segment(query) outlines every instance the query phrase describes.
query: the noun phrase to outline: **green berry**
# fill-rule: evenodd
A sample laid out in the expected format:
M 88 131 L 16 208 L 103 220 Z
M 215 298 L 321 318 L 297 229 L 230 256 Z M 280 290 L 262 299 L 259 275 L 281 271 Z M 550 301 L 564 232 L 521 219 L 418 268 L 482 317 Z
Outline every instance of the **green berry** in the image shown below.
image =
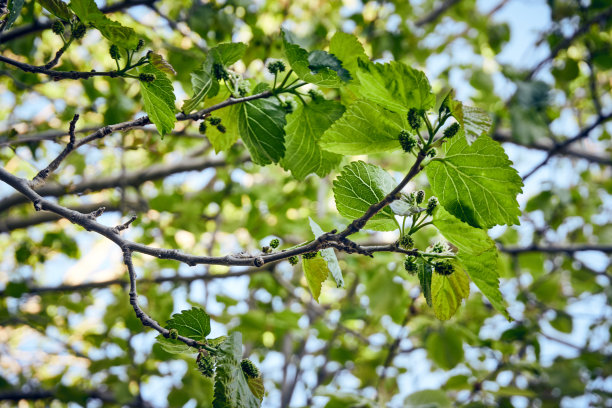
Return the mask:
M 416 273 L 417 272 L 417 268 L 416 259 L 414 256 L 409 256 L 405 258 L 404 265 L 405 270 L 412 275 Z
M 276 74 L 280 72 L 284 72 L 285 70 L 285 64 L 281 61 L 275 61 L 269 64 L 268 65 L 268 71 L 272 74 Z
M 216 126 L 217 130 L 222 133 L 226 133 L 226 127 L 222 124 L 220 124 Z
M 86 27 L 83 23 L 78 23 L 72 30 L 72 37 L 76 39 L 80 39 L 83 38 L 86 32 Z
M 258 378 L 260 374 L 258 369 L 252 361 L 248 359 L 243 359 L 240 364 L 243 372 L 247 377 L 252 378 Z
M 311 259 L 315 258 L 318 254 L 318 252 L 309 252 L 311 253 L 306 253 L 301 256 L 305 259 Z
M 424 201 L 425 193 L 423 190 L 420 190 L 416 192 L 415 198 L 417 205 L 422 203 Z
M 279 246 L 280 242 L 280 240 L 276 238 L 270 241 L 269 246 L 274 249 L 275 249 Z
M 291 265 L 295 265 L 297 264 L 299 260 L 297 256 L 290 256 L 288 259 L 288 260 Z
M 399 142 L 403 150 L 408 153 L 412 151 L 417 144 L 417 139 L 406 131 L 401 131 L 398 136 Z
M 434 264 L 434 271 L 439 274 L 442 275 L 446 276 L 450 275 L 454 272 L 454 268 L 452 264 L 448 261 L 440 261 Z
M 419 127 L 420 129 L 421 123 L 420 112 L 415 108 L 411 108 L 408 112 L 407 117 L 408 122 L 412 129 L 418 131 Z
M 155 81 L 156 78 L 154 74 L 146 73 L 140 73 L 139 76 L 140 81 L 145 82 L 150 82 L 148 83 Z
M 447 247 L 441 242 L 437 242 L 432 248 L 432 252 L 437 253 L 443 253 L 447 251 Z
M 120 60 L 121 58 L 121 57 L 118 46 L 114 44 L 110 46 L 109 53 L 112 59 L 116 60 Z
M 178 333 L 177 329 L 173 329 L 175 328 L 169 330 L 169 338 L 173 339 L 177 339 L 178 337 Z
M 207 127 L 207 126 L 205 122 L 206 121 L 202 121 L 199 125 L 199 130 L 200 134 L 205 134 Z
M 445 129 L 443 133 L 444 137 L 449 139 L 456 135 L 459 131 L 460 127 L 459 123 L 455 122 L 447 128 Z
M 61 21 L 57 20 L 53 23 L 52 28 L 52 32 L 58 35 L 59 35 L 63 34 L 65 30 L 65 26 L 64 25 Z
M 408 249 L 413 248 L 414 246 L 414 242 L 413 238 L 409 235 L 404 235 L 398 240 L 398 244 L 401 248 Z
M 222 64 L 218 63 L 214 63 L 213 66 L 213 74 L 217 80 L 226 80 L 230 77 L 227 71 L 223 66 Z
M 433 215 L 433 213 L 435 210 L 438 204 L 438 201 L 436 197 L 430 197 L 430 198 L 427 203 L 426 212 L 427 215 Z
M 201 355 L 197 360 L 197 366 L 199 371 L 205 376 L 211 378 L 213 377 L 215 369 L 214 364 L 214 360 L 209 356 L 205 356 Z
M 437 150 L 434 148 L 430 149 L 427 153 L 427 156 L 431 158 L 435 157 L 437 154 Z
M 220 124 L 221 122 L 221 118 L 217 117 L 213 117 L 211 116 L 208 120 L 212 126 L 216 126 Z

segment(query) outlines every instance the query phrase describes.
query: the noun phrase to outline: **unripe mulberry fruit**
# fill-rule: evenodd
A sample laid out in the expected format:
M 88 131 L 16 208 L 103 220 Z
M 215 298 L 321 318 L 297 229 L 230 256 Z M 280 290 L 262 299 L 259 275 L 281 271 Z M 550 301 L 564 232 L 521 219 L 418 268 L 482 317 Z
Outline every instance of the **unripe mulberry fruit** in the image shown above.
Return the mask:
M 420 190 L 416 192 L 415 199 L 417 204 L 420 204 L 424 201 L 425 193 L 423 190 Z
M 86 32 L 86 27 L 84 24 L 80 23 L 78 23 L 73 29 L 71 34 L 73 38 L 78 39 L 79 39 L 83 38 Z
M 452 264 L 448 261 L 439 261 L 441 262 L 437 262 L 434 266 L 434 271 L 439 274 L 442 275 L 446 276 L 450 275 L 454 272 L 454 268 Z
M 299 260 L 297 256 L 291 256 L 288 258 L 288 262 L 292 265 L 296 265 L 297 264 Z
M 217 130 L 222 133 L 226 133 L 226 127 L 222 124 L 220 124 L 216 126 Z
M 408 249 L 413 248 L 414 246 L 414 242 L 413 238 L 409 235 L 404 235 L 399 239 L 398 244 L 401 248 Z
M 416 138 L 407 132 L 405 131 L 401 131 L 398 137 L 400 145 L 405 152 L 411 152 L 417 144 L 417 142 Z
M 65 30 L 65 26 L 64 25 L 61 21 L 57 20 L 53 23 L 52 28 L 52 32 L 58 35 L 59 35 L 63 34 Z
M 243 372 L 247 377 L 252 378 L 258 378 L 260 374 L 258 369 L 252 361 L 248 359 L 243 359 L 240 364 Z
M 114 44 L 112 45 L 111 45 L 109 49 L 109 53 L 112 59 L 116 60 L 120 60 L 121 58 L 121 57 L 118 46 Z
M 203 120 L 199 125 L 199 130 L 200 134 L 204 134 L 206 132 L 207 126 L 205 122 Z
M 435 197 L 430 197 L 427 204 L 426 211 L 427 215 L 432 215 L 436 208 L 437 208 L 438 202 L 437 198 Z
M 455 122 L 447 128 L 445 129 L 443 133 L 444 137 L 449 139 L 456 135 L 459 131 L 460 127 L 459 123 Z
M 213 377 L 215 369 L 214 364 L 214 360 L 209 356 L 200 356 L 197 361 L 198 370 L 205 376 L 211 378 Z
M 318 254 L 318 252 L 310 252 L 302 255 L 303 258 L 306 259 L 311 259 L 315 258 Z
M 149 83 L 155 81 L 156 78 L 154 74 L 146 73 L 140 73 L 139 76 L 140 81 Z
M 412 275 L 416 273 L 417 269 L 416 258 L 412 256 L 407 256 L 404 262 L 404 267 L 406 271 Z
M 217 126 L 217 125 L 221 124 L 221 118 L 212 116 L 208 119 L 212 126 Z
M 280 240 L 276 238 L 270 241 L 269 246 L 274 249 L 276 249 L 280 244 Z
M 178 337 L 178 333 L 177 329 L 170 329 L 169 332 L 169 338 L 173 339 L 177 339 Z
M 271 63 L 269 63 L 267 68 L 270 73 L 272 74 L 276 74 L 280 72 L 284 72 L 285 70 L 285 64 L 281 61 L 275 61 Z
M 408 122 L 410 126 L 413 130 L 417 130 L 420 128 L 421 124 L 421 119 L 419 113 L 419 112 L 416 108 L 412 108 L 408 111 L 407 118 Z

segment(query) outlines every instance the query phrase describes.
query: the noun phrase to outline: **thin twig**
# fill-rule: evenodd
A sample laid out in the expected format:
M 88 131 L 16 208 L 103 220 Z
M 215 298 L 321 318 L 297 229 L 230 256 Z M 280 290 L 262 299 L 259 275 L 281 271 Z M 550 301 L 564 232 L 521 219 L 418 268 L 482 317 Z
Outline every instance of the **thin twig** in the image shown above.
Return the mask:
M 39 172 L 33 179 L 30 185 L 34 187 L 41 186 L 46 181 L 47 177 L 57 169 L 61 163 L 66 157 L 75 147 L 75 129 L 76 123 L 79 119 L 79 115 L 75 114 L 69 125 L 69 129 L 70 141 L 62 152 L 44 169 Z

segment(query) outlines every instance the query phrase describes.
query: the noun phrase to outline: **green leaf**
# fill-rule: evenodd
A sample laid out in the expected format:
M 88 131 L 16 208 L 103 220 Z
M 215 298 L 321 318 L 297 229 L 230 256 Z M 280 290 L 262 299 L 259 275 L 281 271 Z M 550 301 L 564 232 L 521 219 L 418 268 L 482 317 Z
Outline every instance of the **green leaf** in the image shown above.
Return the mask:
M 172 131 L 176 122 L 175 111 L 175 97 L 172 82 L 167 78 L 163 72 L 150 65 L 146 65 L 138 70 L 138 72 L 152 74 L 157 78 L 152 82 L 148 82 L 140 81 L 141 89 L 145 111 L 162 136 Z
M 389 174 L 379 167 L 359 161 L 355 161 L 342 168 L 342 172 L 333 183 L 333 190 L 337 209 L 341 215 L 351 220 L 361 217 L 371 205 L 381 201 L 385 196 L 395 188 L 397 184 Z M 398 228 L 392 211 L 389 207 L 385 207 L 368 222 L 365 228 L 383 231 L 392 231 Z
M 253 162 L 260 165 L 265 165 L 279 162 L 285 153 L 284 138 L 285 137 L 284 128 L 286 123 L 285 118 L 285 112 L 280 105 L 275 99 L 259 99 L 245 102 L 239 105 L 238 121 L 240 134 L 252 157 Z
M 305 277 L 314 299 L 318 302 L 319 297 L 321 292 L 322 284 L 327 278 L 330 272 L 326 260 L 319 256 L 314 257 L 316 258 L 306 259 L 303 258 L 303 268 Z
M 452 404 L 443 390 L 423 390 L 411 394 L 404 400 L 404 408 L 451 408 Z
M 188 114 L 195 109 L 207 95 L 215 95 L 219 89 L 219 82 L 211 75 L 204 71 L 197 71 L 192 73 L 191 74 L 191 79 L 194 95 L 191 99 L 187 100 L 183 103 L 182 110 L 185 114 Z
M 9 13 L 7 19 L 6 17 L 6 21 L 4 29 L 8 30 L 16 20 L 21 13 L 22 8 L 24 4 L 24 0 L 13 0 L 10 2 L 9 9 Z
M 488 134 L 492 123 L 491 119 L 487 112 L 479 108 L 462 105 L 455 105 L 454 113 L 453 115 L 458 121 L 462 129 L 468 145 L 471 145 L 480 137 Z M 460 108 L 461 110 L 461 114 L 457 113 Z
M 308 56 L 309 67 L 313 73 L 317 73 L 322 70 L 329 69 L 335 71 L 342 80 L 346 82 L 350 81 L 352 78 L 349 72 L 342 66 L 342 62 L 335 56 L 322 50 L 316 50 L 311 52 Z
M 99 30 L 103 36 L 113 43 L 129 49 L 134 49 L 138 44 L 138 38 L 135 32 L 132 28 L 122 26 L 121 24 L 106 17 L 98 8 L 94 0 L 72 0 L 69 6 L 84 24 L 90 24 Z
M 422 292 L 428 306 L 432 307 L 432 295 L 431 291 L 432 275 L 432 267 L 428 264 L 420 257 L 417 261 L 417 276 L 418 276 Z
M 469 280 L 467 276 L 461 268 L 456 267 L 454 272 L 450 275 L 441 275 L 437 273 L 433 273 L 431 286 L 432 290 L 432 298 L 434 313 L 437 318 L 441 320 L 448 320 L 455 314 L 463 299 L 469 295 Z
M 60 0 L 37 0 L 39 4 L 52 14 L 57 17 L 65 21 L 70 21 L 73 15 L 67 4 Z M 17 3 L 17 7 L 22 8 L 24 1 L 12 1 L 13 4 Z M 21 5 L 18 4 L 21 3 Z
M 557 330 L 563 333 L 570 334 L 573 330 L 573 320 L 571 316 L 567 313 L 562 311 L 556 311 L 556 315 L 554 319 L 550 321 L 551 326 Z
M 209 55 L 213 62 L 219 63 L 225 66 L 229 66 L 240 60 L 244 54 L 246 50 L 246 44 L 242 43 L 223 43 L 214 47 L 210 50 Z M 212 67 L 212 63 L 210 64 Z
M 427 110 L 434 106 L 435 98 L 428 80 L 424 73 L 410 67 L 403 63 L 394 61 L 384 64 L 368 62 L 358 60 L 359 69 L 357 71 L 357 77 L 360 82 L 359 92 L 364 98 L 383 106 L 387 109 L 395 112 L 406 113 L 409 109 L 414 108 L 421 110 Z
M 432 190 L 446 210 L 461 220 L 475 227 L 482 228 L 489 228 L 497 224 L 518 224 L 520 212 L 516 196 L 521 193 L 523 184 L 516 170 L 511 167 L 511 163 L 500 144 L 485 136 L 476 140 L 470 147 L 465 138 L 456 137 L 443 144 L 443 157 L 432 160 L 425 168 Z
M 328 68 L 322 68 L 316 73 L 311 72 L 308 52 L 296 44 L 292 42 L 290 34 L 283 29 L 282 34 L 285 55 L 292 69 L 298 77 L 304 81 L 323 87 L 328 87 L 337 88 L 342 86 L 346 83 L 339 77 L 337 72 Z
M 196 350 L 186 345 L 186 344 L 179 340 L 163 337 L 161 334 L 156 337 L 156 339 L 159 345 L 162 349 L 168 353 L 173 354 L 183 354 L 190 353 L 192 354 L 196 352 Z
M 337 287 L 342 287 L 344 284 L 342 273 L 336 256 L 333 248 L 327 248 L 320 251 L 322 257 L 327 263 L 329 271 L 336 283 Z M 317 238 L 325 233 L 323 230 L 313 219 L 309 217 L 310 226 L 313 233 L 316 239 Z
M 171 329 L 176 329 L 179 335 L 198 341 L 205 341 L 211 330 L 210 325 L 210 317 L 202 308 L 193 308 L 188 310 L 184 310 L 177 314 L 172 315 L 172 318 L 168 320 L 166 328 Z
M 147 54 L 150 63 L 156 68 L 164 73 L 169 74 L 176 75 L 176 72 L 170 63 L 164 59 L 162 55 L 151 51 Z
M 362 45 L 355 35 L 345 33 L 341 31 L 337 31 L 332 38 L 329 45 L 330 53 L 334 55 L 342 61 L 342 66 L 346 68 L 351 74 L 354 80 L 356 80 L 356 73 L 358 66 L 357 61 L 358 59 L 369 60 L 368 56 L 366 55 Z
M 262 400 L 264 396 L 265 392 L 265 388 L 264 386 L 263 379 L 260 375 L 260 377 L 254 378 L 248 377 L 247 380 L 247 384 L 250 390 L 254 396 L 260 400 Z
M 426 349 L 429 356 L 439 367 L 445 370 L 450 370 L 462 361 L 464 357 L 463 343 L 460 335 L 456 330 L 443 328 L 439 331 L 434 331 L 427 337 L 426 344 Z
M 338 102 L 324 100 L 319 102 L 313 102 L 307 105 L 301 105 L 291 114 L 287 118 L 287 124 L 285 128 L 286 136 L 286 153 L 280 163 L 284 169 L 289 170 L 296 179 L 303 180 L 311 173 L 315 173 L 322 178 L 340 163 L 342 156 L 322 150 L 319 146 L 319 140 L 323 133 L 344 113 L 344 107 Z
M 494 241 L 488 236 L 485 230 L 475 228 L 461 221 L 449 213 L 443 208 L 439 208 L 434 215 L 433 223 L 444 237 L 459 249 L 457 259 L 475 284 L 497 310 L 509 318 L 504 300 L 499 290 L 498 254 Z
M 240 137 L 239 120 L 241 105 L 232 105 L 222 109 L 214 111 L 214 115 L 218 117 L 222 120 L 222 124 L 226 127 L 226 133 L 219 132 L 217 128 L 213 126 L 207 126 L 206 135 L 210 141 L 216 152 L 228 150 Z M 211 107 L 226 100 L 230 95 L 227 89 L 224 87 L 219 89 L 218 94 L 214 97 L 209 98 L 205 103 L 205 107 Z M 219 88 L 218 84 L 212 88 Z
M 247 380 L 241 369 L 240 363 L 242 355 L 242 335 L 238 332 L 233 332 L 228 337 L 219 347 L 219 351 L 217 355 L 214 391 L 213 408 L 258 408 L 262 402 L 253 394 L 248 385 Z
M 369 154 L 401 149 L 398 139 L 400 131 L 409 127 L 404 116 L 388 111 L 370 101 L 359 100 L 349 106 L 342 117 L 333 124 L 322 136 L 320 144 L 323 149 L 335 153 L 348 155 Z

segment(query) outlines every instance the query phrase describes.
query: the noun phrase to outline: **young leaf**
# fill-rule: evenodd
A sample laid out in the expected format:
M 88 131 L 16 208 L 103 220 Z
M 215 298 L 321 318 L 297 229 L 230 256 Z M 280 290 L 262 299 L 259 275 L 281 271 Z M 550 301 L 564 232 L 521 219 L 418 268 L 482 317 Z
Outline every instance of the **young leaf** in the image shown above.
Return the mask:
M 10 2 L 9 9 L 9 13 L 7 19 L 6 17 L 6 21 L 4 29 L 7 30 L 10 28 L 20 14 L 23 6 L 24 4 L 24 0 L 14 0 Z
M 303 268 L 305 277 L 314 299 L 317 303 L 321 292 L 322 284 L 327 278 L 330 272 L 326 260 L 319 256 L 311 259 L 303 259 Z
M 404 408 L 451 408 L 452 404 L 446 394 L 443 390 L 423 390 L 411 394 L 404 400 Z
M 172 83 L 163 73 L 151 65 L 147 65 L 139 69 L 139 73 L 155 74 L 155 80 L 151 82 L 140 81 L 142 96 L 143 97 L 144 109 L 147 113 L 151 121 L 155 125 L 162 137 L 173 130 L 176 121 L 175 112 L 175 97 Z
M 322 178 L 340 163 L 342 157 L 333 153 L 321 150 L 318 141 L 321 136 L 344 112 L 344 107 L 338 102 L 324 100 L 299 106 L 287 119 L 287 124 L 285 128 L 286 136 L 286 153 L 280 163 L 284 169 L 289 170 L 296 179 L 303 180 L 311 173 L 315 173 Z
M 368 154 L 401 149 L 398 139 L 398 135 L 402 129 L 408 129 L 405 116 L 388 111 L 370 101 L 358 100 L 349 107 L 342 117 L 333 124 L 322 136 L 320 144 L 323 149 L 334 153 L 350 155 L 359 154 Z
M 337 88 L 342 86 L 346 83 L 339 77 L 337 72 L 328 68 L 323 68 L 314 73 L 311 71 L 308 52 L 292 41 L 292 36 L 283 29 L 282 33 L 285 55 L 292 69 L 301 80 L 323 87 L 328 87 Z
M 269 99 L 259 99 L 245 102 L 239 105 L 238 121 L 240 134 L 252 157 L 253 162 L 260 165 L 266 165 L 272 163 L 277 163 L 285 154 L 284 138 L 285 116 L 285 112 L 277 101 L 271 98 Z
M 469 280 L 462 268 L 456 267 L 454 272 L 449 275 L 441 275 L 435 272 L 432 276 L 431 288 L 432 292 L 432 301 L 435 316 L 441 320 L 448 320 L 455 314 L 463 299 L 469 295 Z
M 452 116 L 456 119 L 460 126 L 468 145 L 471 145 L 480 137 L 488 134 L 492 123 L 490 116 L 486 112 L 479 108 L 464 105 L 460 102 L 449 99 L 447 103 Z
M 39 4 L 52 14 L 57 17 L 61 19 L 66 21 L 70 21 L 73 15 L 72 11 L 69 9 L 68 5 L 61 0 L 37 0 Z M 12 3 L 17 5 L 19 8 L 23 5 L 23 1 L 19 1 L 17 2 L 13 1 Z M 21 6 L 18 5 L 21 3 Z M 15 5 L 12 6 L 15 7 Z
M 181 341 L 179 340 L 163 337 L 161 334 L 156 337 L 156 339 L 161 348 L 168 353 L 175 354 L 184 354 L 189 353 L 194 354 L 197 350 L 191 348 Z
M 333 190 L 337 209 L 341 215 L 351 220 L 361 217 L 371 205 L 381 201 L 397 184 L 389 174 L 379 167 L 359 161 L 351 163 L 343 168 L 341 173 L 333 183 Z M 385 207 L 366 224 L 366 228 L 382 231 L 392 231 L 398 228 L 392 211 L 389 207 Z
M 320 250 L 321 256 L 327 263 L 328 269 L 336 283 L 337 287 L 342 287 L 344 284 L 342 273 L 336 256 L 333 248 L 325 248 L 327 249 Z M 310 226 L 312 231 L 316 238 L 324 234 L 323 229 L 313 220 L 309 217 Z
M 162 55 L 154 52 L 149 52 L 148 55 L 149 62 L 156 68 L 164 73 L 169 74 L 176 75 L 176 72 L 170 63 L 164 59 Z
M 111 42 L 130 49 L 136 48 L 139 39 L 132 28 L 122 26 L 121 24 L 106 17 L 98 8 L 94 0 L 72 0 L 69 6 L 84 24 L 91 24 L 101 32 L 101 34 Z
M 191 73 L 191 79 L 194 95 L 191 99 L 187 100 L 183 103 L 182 110 L 185 114 L 189 114 L 192 111 L 197 108 L 198 105 L 207 95 L 212 96 L 216 95 L 219 89 L 219 83 L 211 74 L 204 71 L 198 71 Z
M 432 307 L 432 295 L 431 291 L 432 277 L 432 267 L 428 264 L 424 262 L 422 258 L 417 259 L 417 273 L 419 280 L 422 292 L 428 306 Z
M 220 63 L 224 66 L 229 66 L 233 64 L 242 58 L 246 49 L 246 44 L 242 43 L 222 43 L 212 48 L 209 53 L 209 56 L 212 60 L 212 62 Z
M 511 167 L 511 162 L 500 145 L 488 137 L 484 136 L 477 139 L 470 147 L 465 138 L 456 137 L 443 144 L 443 157 L 436 158 L 426 166 L 426 171 L 432 190 L 446 210 L 461 220 L 477 228 L 489 228 L 497 224 L 518 224 L 520 212 L 516 196 L 521 193 L 523 184 L 516 170 Z
M 472 227 L 456 218 L 443 208 L 439 208 L 434 215 L 434 224 L 443 236 L 459 249 L 457 259 L 475 284 L 497 310 L 509 318 L 504 300 L 499 289 L 499 276 L 497 270 L 497 262 L 498 253 L 494 242 L 487 234 L 485 230 Z
M 309 67 L 313 73 L 317 73 L 322 70 L 327 69 L 334 70 L 341 79 L 346 82 L 350 81 L 352 78 L 349 72 L 342 66 L 342 62 L 335 56 L 324 51 L 320 50 L 316 50 L 311 52 L 308 56 Z
M 330 53 L 336 56 L 342 62 L 342 66 L 347 69 L 355 81 L 356 79 L 356 72 L 358 67 L 357 60 L 361 58 L 366 61 L 370 59 L 366 55 L 362 45 L 355 35 L 345 33 L 341 31 L 337 31 L 332 38 L 329 45 Z
M 357 71 L 357 77 L 360 82 L 359 92 L 364 98 L 383 106 L 389 110 L 405 114 L 410 109 L 427 110 L 434 106 L 435 98 L 428 80 L 424 73 L 410 67 L 403 63 L 394 61 L 384 64 L 374 63 L 358 60 L 359 69 Z
M 442 328 L 441 330 L 432 332 L 427 338 L 426 343 L 426 349 L 429 356 L 439 367 L 445 370 L 451 370 L 464 359 L 463 343 L 460 333 L 456 330 L 449 328 Z
M 242 356 L 242 335 L 238 332 L 233 332 L 228 337 L 219 347 L 219 351 L 217 355 L 214 391 L 213 408 L 258 408 L 262 402 L 253 393 L 250 389 L 245 376 L 242 371 L 240 363 Z
M 176 329 L 179 335 L 198 341 L 204 341 L 210 332 L 210 316 L 205 311 L 200 308 L 193 308 L 173 315 L 172 318 L 167 321 L 167 329 Z

